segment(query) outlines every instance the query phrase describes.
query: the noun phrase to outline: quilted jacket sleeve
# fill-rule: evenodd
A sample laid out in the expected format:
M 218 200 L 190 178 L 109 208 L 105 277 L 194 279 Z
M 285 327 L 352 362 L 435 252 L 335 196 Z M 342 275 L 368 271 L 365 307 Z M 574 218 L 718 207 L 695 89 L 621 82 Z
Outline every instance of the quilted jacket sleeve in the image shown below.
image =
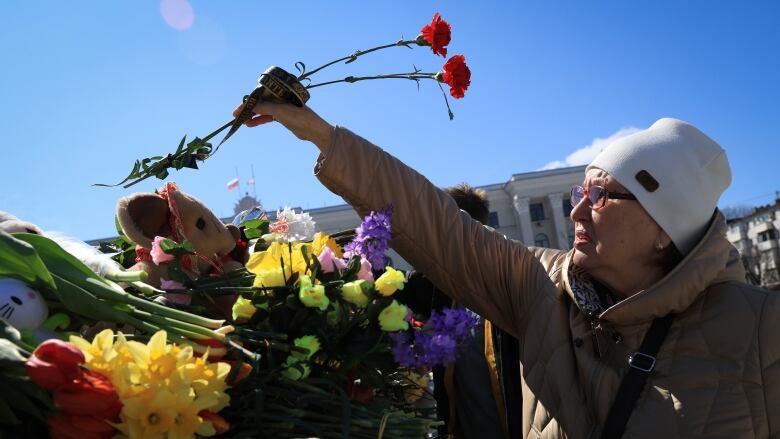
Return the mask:
M 322 183 L 332 191 L 341 196 L 362 215 L 390 204 L 393 208 L 393 248 L 417 269 L 426 274 L 436 286 L 459 302 L 474 310 L 517 337 L 523 332 L 529 311 L 534 308 L 534 303 L 546 294 L 554 294 L 557 290 L 540 263 L 521 243 L 508 239 L 472 220 L 468 214 L 460 210 L 452 198 L 432 184 L 424 177 L 381 149 L 343 128 L 335 128 L 330 149 L 318 161 L 315 173 Z
M 759 333 L 759 344 L 765 402 L 770 433 L 770 437 L 780 437 L 780 296 L 775 292 L 768 292 L 760 320 Z

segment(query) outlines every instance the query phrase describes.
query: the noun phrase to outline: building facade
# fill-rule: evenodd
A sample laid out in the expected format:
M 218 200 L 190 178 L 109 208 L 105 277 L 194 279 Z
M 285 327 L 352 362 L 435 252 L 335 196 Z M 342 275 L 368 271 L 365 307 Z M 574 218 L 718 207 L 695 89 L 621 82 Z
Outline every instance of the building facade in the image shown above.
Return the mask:
M 743 217 L 728 220 L 727 238 L 740 252 L 747 274 L 748 282 L 772 289 L 780 289 L 780 227 L 780 196 L 778 196 L 774 204 L 758 207 L 750 214 Z
M 515 174 L 508 181 L 479 187 L 486 192 L 490 205 L 489 225 L 509 238 L 523 241 L 526 245 L 564 249 L 571 248 L 574 238 L 574 226 L 569 216 L 571 209 L 569 198 L 571 186 L 583 182 L 585 166 L 574 167 Z M 317 224 L 317 229 L 327 233 L 356 228 L 360 223 L 361 219 L 349 205 L 345 204 L 307 210 Z M 390 256 L 395 266 L 405 269 L 411 268 L 400 256 L 391 251 Z M 269 212 L 273 217 L 276 212 Z

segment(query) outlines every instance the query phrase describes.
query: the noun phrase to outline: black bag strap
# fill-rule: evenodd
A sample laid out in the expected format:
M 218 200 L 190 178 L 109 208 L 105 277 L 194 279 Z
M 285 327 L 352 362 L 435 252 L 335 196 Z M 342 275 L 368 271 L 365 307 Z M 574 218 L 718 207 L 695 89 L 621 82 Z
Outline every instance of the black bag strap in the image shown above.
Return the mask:
M 606 421 L 601 437 L 603 439 L 617 439 L 621 438 L 638 399 L 646 384 L 647 378 L 654 368 L 656 363 L 656 356 L 666 336 L 674 318 L 673 313 L 663 317 L 654 319 L 644 338 L 638 351 L 630 355 L 628 359 L 629 370 L 622 381 Z

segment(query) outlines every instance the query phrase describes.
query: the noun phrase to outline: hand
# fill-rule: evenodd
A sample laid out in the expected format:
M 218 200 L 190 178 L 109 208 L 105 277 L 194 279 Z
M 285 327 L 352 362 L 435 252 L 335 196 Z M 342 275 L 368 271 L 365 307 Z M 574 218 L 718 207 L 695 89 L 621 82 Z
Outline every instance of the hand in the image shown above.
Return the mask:
M 269 102 L 262 102 L 253 107 L 253 112 L 257 115 L 244 123 L 248 127 L 254 127 L 274 121 L 279 122 L 300 139 L 313 142 L 324 153 L 330 145 L 332 132 L 334 127 L 319 116 L 307 106 L 297 107 L 293 105 Z M 234 117 L 238 116 L 245 105 L 241 103 L 233 112 Z

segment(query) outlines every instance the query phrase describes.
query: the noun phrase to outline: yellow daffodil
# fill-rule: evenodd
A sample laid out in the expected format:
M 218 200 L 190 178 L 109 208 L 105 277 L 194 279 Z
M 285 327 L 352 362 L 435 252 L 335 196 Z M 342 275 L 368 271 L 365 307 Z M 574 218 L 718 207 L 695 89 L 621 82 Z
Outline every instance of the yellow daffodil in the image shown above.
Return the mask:
M 352 282 L 345 283 L 341 288 L 342 297 L 345 301 L 364 308 L 368 303 L 369 299 L 364 290 L 370 288 L 372 282 L 360 279 Z
M 375 281 L 375 287 L 380 294 L 384 296 L 390 296 L 396 291 L 404 288 L 404 284 L 406 280 L 404 274 L 400 271 L 388 266 L 383 274 Z
M 319 256 L 323 249 L 326 247 L 330 248 L 334 255 L 339 258 L 343 258 L 343 249 L 337 244 L 335 240 L 328 235 L 321 232 L 317 232 L 314 236 L 311 245 L 314 255 Z
M 195 357 L 191 346 L 179 346 L 168 343 L 165 331 L 156 332 L 146 344 L 135 341 L 129 341 L 119 332 L 115 341 L 113 331 L 107 330 L 100 333 L 91 343 L 79 337 L 71 337 L 71 342 L 85 352 L 85 367 L 105 374 L 111 380 L 123 404 L 119 423 L 114 426 L 130 438 L 193 438 L 197 435 L 208 436 L 215 434 L 214 425 L 198 414 L 204 410 L 215 413 L 228 405 L 229 397 L 225 392 L 228 386 L 225 381 L 230 371 L 230 365 L 222 362 L 207 362 L 207 356 Z
M 254 315 L 257 310 L 251 299 L 247 299 L 239 296 L 232 306 L 232 316 L 233 320 L 246 319 L 250 319 Z
M 387 332 L 391 332 L 408 329 L 409 325 L 408 321 L 406 319 L 408 311 L 406 306 L 400 304 L 394 299 L 392 303 L 382 310 L 379 315 L 378 318 L 379 323 L 382 330 Z
M 324 286 L 320 285 L 313 285 L 310 277 L 306 275 L 300 276 L 299 285 L 299 300 L 307 307 L 320 309 L 320 311 L 326 310 L 330 302 L 325 292 Z

